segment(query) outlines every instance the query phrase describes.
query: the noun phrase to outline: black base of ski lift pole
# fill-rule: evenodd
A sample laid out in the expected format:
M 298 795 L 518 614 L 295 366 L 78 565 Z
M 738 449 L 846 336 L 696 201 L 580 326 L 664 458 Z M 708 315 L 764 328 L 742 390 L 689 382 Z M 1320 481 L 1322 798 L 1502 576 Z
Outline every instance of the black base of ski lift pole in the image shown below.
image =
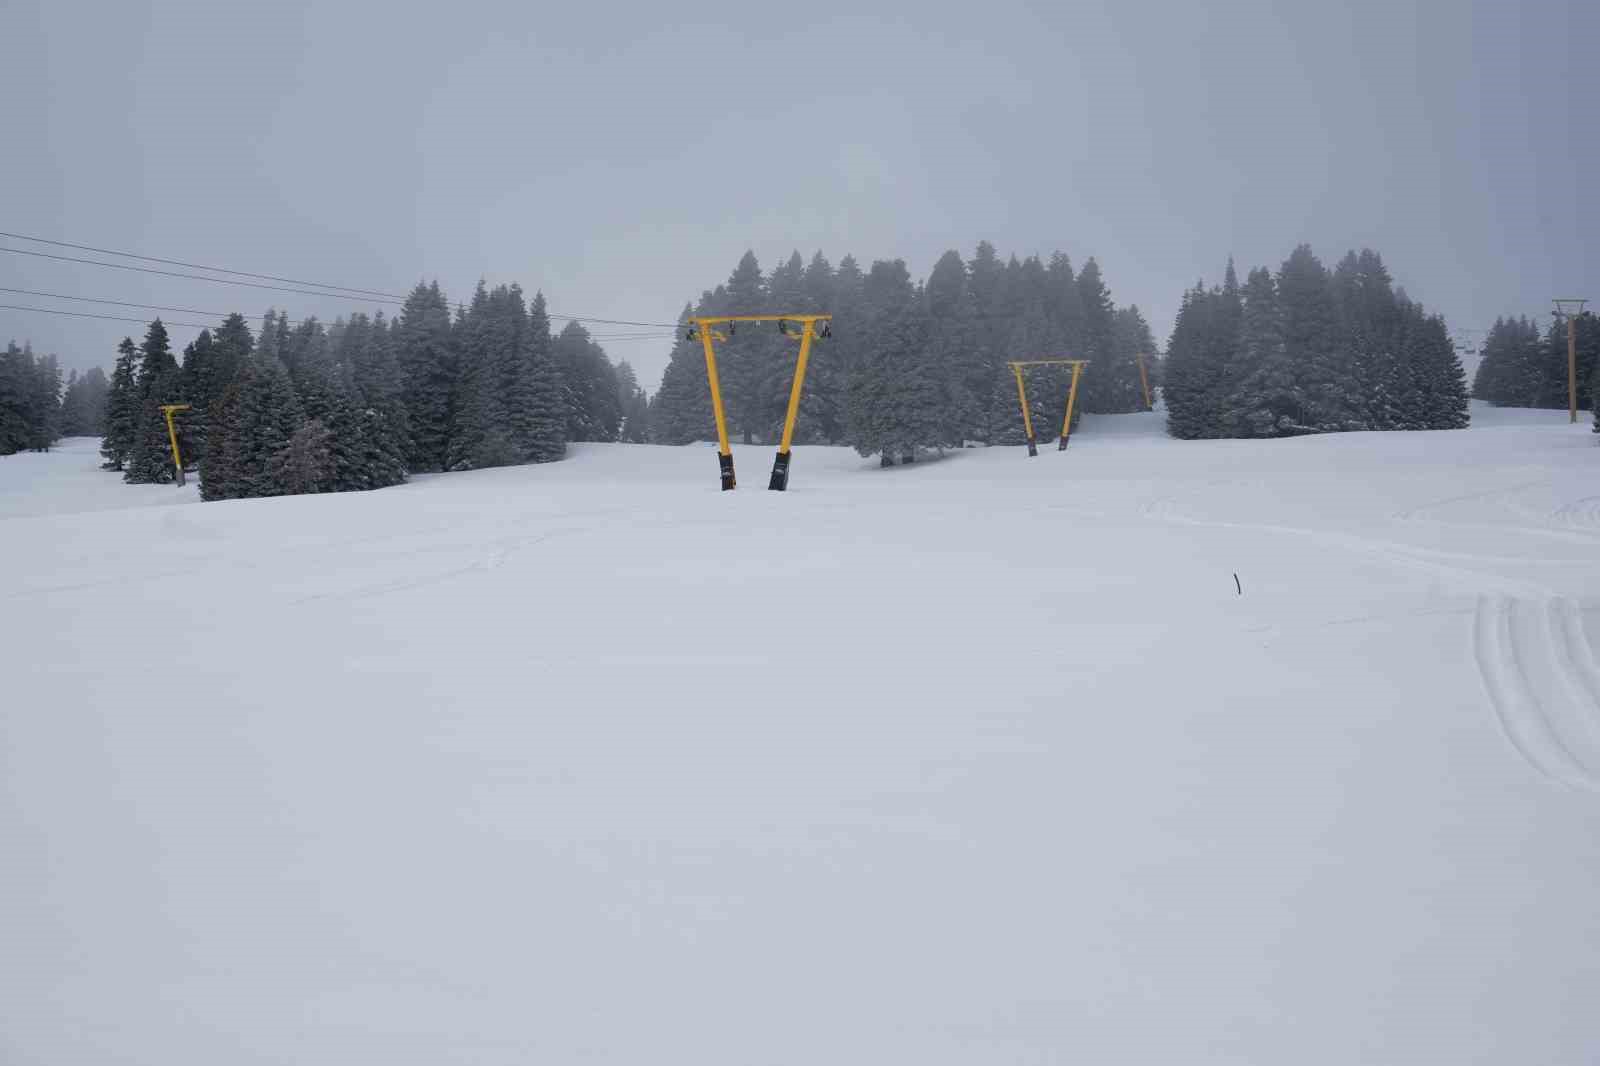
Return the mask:
M 732 455 L 719 453 L 718 454 L 721 478 L 721 488 L 724 491 L 736 489 L 736 482 Z
M 1058 450 L 1066 450 L 1068 447 L 1068 443 L 1071 436 L 1067 434 L 1063 434 L 1059 439 L 1059 443 Z
M 776 456 L 769 484 L 769 490 L 776 491 L 785 491 L 787 487 L 792 451 L 778 451 Z
M 1036 441 L 1033 437 L 1029 437 L 1027 443 L 1028 455 L 1031 457 L 1035 457 L 1038 455 Z

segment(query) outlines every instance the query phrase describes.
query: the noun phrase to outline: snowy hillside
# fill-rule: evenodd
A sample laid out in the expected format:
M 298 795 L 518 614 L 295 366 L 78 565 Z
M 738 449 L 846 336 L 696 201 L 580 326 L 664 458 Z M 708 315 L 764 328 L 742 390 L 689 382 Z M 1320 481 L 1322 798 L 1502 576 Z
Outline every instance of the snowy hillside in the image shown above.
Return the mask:
M 126 486 L 96 469 L 95 441 L 0 460 L 0 647 L 7 679 L 0 731 L 0 1059 L 6 1066 L 615 1063 L 1589 1063 L 1600 1051 L 1600 445 L 1561 413 L 1476 410 L 1471 431 L 1182 443 L 1161 436 L 1159 416 L 1086 417 L 1068 453 L 992 449 L 888 471 L 843 449 L 796 448 L 790 493 L 764 492 L 772 449 L 738 449 L 741 491 L 720 494 L 712 449 L 586 445 L 560 464 L 428 477 L 381 492 L 199 504 L 194 487 Z

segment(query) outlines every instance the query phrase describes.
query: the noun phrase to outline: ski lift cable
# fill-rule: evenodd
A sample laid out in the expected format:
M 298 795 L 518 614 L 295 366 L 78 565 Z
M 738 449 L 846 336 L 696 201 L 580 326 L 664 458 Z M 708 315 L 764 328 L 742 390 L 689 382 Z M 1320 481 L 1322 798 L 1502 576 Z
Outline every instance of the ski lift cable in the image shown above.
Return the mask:
M 96 266 L 262 289 L 345 299 L 362 299 L 404 305 L 405 295 L 375 289 L 335 284 L 214 266 L 32 236 L 0 230 L 0 237 L 26 241 L 119 257 L 232 275 L 229 279 L 177 272 L 4 246 L 0 246 L 0 251 Z M 617 319 L 568 313 L 547 309 L 550 318 L 572 320 L 597 324 L 677 329 L 677 323 Z M 301 288 L 287 288 L 259 283 L 263 281 L 283 282 Z M 243 278 L 261 279 L 255 282 L 239 280 Z

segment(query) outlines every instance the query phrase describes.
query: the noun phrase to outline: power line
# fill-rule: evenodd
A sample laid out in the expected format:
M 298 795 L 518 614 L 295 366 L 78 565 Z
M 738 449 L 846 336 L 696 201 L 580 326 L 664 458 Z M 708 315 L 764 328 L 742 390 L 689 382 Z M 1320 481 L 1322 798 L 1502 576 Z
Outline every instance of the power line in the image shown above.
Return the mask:
M 668 323 L 619 320 L 580 315 L 564 314 L 546 309 L 546 313 L 552 320 L 556 318 L 607 325 L 631 326 L 640 327 L 656 327 L 676 331 L 679 327 L 679 323 Z
M 225 317 L 236 312 L 225 312 L 131 302 L 100 298 L 77 296 L 32 290 L 4 287 L 0 287 L 0 292 L 38 296 L 50 298 L 105 304 L 127 307 L 140 308 Z
M 107 315 L 56 309 L 41 308 L 7 304 L 0 304 L 0 309 L 43 313 L 75 317 L 99 319 L 114 321 L 129 322 L 148 325 L 148 319 Z M 163 325 L 171 325 L 211 330 L 212 326 L 195 323 L 173 321 L 169 322 L 163 321 Z
M 298 285 L 312 286 L 323 289 L 336 289 L 359 295 L 403 299 L 399 294 L 285 277 L 244 271 L 97 247 L 1 231 L 0 236 L 55 246 L 189 268 Z
M 224 318 L 240 312 L 229 312 L 116 300 L 107 298 L 98 298 L 0 286 L 0 292 L 135 308 L 214 316 Z M 614 341 L 652 339 L 668 339 L 676 336 L 675 331 L 654 330 L 642 332 L 594 333 L 590 334 L 591 339 Z
M 356 296 L 381 302 L 404 304 L 406 297 L 380 290 L 318 282 L 207 265 L 0 231 L 0 236 L 73 249 L 233 275 L 239 278 L 255 278 L 315 288 L 286 288 L 246 281 L 182 273 L 7 247 L 0 247 L 0 251 L 111 268 L 227 284 L 242 285 L 260 289 L 348 299 Z M 612 319 L 586 315 L 566 314 L 547 309 L 549 317 L 607 325 L 678 329 L 678 323 L 670 323 Z
M 224 312 L 97 298 L 77 296 L 0 286 L 0 292 L 4 292 L 104 304 L 115 306 L 215 316 L 224 318 L 239 312 Z M 6 304 L 0 304 L 0 308 L 107 320 L 148 324 L 147 319 Z M 621 343 L 633 341 L 671 340 L 676 336 L 675 332 L 641 332 L 643 333 L 591 334 L 589 339 L 598 343 Z M 172 320 L 163 320 L 165 325 L 214 330 L 215 326 Z
M 278 286 L 229 278 L 219 278 L 196 274 L 190 274 L 125 264 L 112 263 L 78 257 L 0 246 L 0 251 L 67 262 L 73 262 L 129 271 L 212 282 L 274 291 L 295 293 L 322 297 L 349 300 L 353 298 L 344 294 Z M 372 298 L 375 302 L 399 304 L 404 301 Z

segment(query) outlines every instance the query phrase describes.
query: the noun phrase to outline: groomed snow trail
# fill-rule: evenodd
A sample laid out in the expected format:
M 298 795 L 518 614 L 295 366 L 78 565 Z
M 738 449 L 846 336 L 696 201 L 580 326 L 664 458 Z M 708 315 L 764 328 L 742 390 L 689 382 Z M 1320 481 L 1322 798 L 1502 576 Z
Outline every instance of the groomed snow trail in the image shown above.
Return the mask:
M 1600 446 L 1562 413 L 1477 410 L 1469 432 L 1174 443 L 1151 415 L 1087 419 L 1068 452 L 974 451 L 887 472 L 843 449 L 796 448 L 790 493 L 764 492 L 771 449 L 738 449 L 741 490 L 719 494 L 711 449 L 581 445 L 561 464 L 426 478 L 381 493 L 199 505 L 192 487 L 125 487 L 95 468 L 94 441 L 0 461 L 0 1061 L 9 1066 L 212 1066 L 216 1063 L 776 1063 L 1591 1063 L 1600 1044 L 1600 666 Z

